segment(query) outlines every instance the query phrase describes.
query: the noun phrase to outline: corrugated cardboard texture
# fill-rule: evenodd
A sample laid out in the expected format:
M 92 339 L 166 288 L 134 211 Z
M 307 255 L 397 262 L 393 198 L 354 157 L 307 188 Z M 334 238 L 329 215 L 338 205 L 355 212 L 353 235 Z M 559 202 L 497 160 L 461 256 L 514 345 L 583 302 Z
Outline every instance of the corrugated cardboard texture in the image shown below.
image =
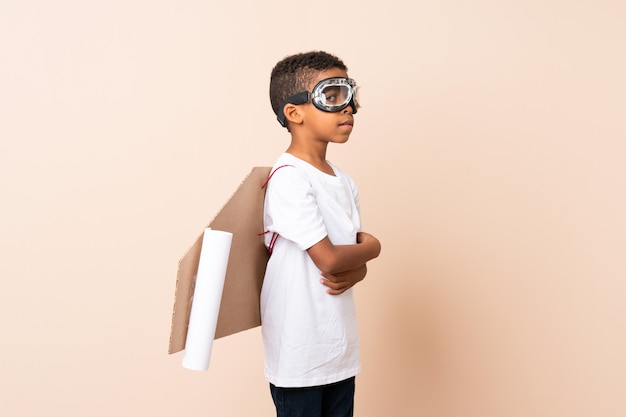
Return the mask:
M 208 225 L 211 229 L 231 232 L 233 236 L 216 330 L 215 339 L 260 325 L 260 292 L 268 256 L 261 233 L 263 232 L 263 204 L 265 191 L 261 188 L 270 173 L 271 167 L 254 167 L 230 199 Z M 202 243 L 202 233 L 179 262 L 168 353 L 172 354 L 184 349 L 188 328 L 194 285 L 197 272 Z

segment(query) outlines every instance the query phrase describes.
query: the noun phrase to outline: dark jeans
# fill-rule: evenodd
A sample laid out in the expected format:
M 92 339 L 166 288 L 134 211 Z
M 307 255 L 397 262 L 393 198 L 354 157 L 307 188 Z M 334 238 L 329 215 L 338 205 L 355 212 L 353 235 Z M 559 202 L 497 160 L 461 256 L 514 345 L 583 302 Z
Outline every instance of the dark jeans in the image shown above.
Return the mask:
M 313 387 L 295 388 L 279 388 L 270 383 L 270 390 L 277 412 L 277 417 L 353 417 L 355 385 L 355 376 L 343 381 L 326 385 Z

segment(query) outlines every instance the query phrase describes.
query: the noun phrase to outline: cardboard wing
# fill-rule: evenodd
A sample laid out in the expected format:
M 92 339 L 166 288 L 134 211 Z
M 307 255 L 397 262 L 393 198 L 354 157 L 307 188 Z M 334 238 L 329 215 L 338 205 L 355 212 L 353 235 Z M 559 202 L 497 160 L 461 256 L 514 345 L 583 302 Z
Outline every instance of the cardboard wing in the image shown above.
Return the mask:
M 270 173 L 271 167 L 254 167 L 237 189 L 233 195 L 208 225 L 211 229 L 226 231 L 233 234 L 231 247 L 215 334 L 216 339 L 255 327 L 260 325 L 260 292 L 268 257 L 263 238 L 260 234 L 263 232 L 263 208 L 265 191 L 262 187 Z M 179 261 L 168 353 L 172 354 L 184 350 L 189 322 L 194 285 L 197 273 L 202 243 L 202 233 Z

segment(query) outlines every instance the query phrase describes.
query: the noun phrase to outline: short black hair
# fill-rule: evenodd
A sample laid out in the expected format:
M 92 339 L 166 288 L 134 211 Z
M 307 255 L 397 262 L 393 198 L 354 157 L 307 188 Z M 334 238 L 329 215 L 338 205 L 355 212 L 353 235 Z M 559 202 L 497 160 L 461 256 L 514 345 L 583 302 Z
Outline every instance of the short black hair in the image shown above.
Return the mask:
M 288 56 L 283 59 L 276 64 L 271 73 L 270 82 L 270 100 L 272 108 L 275 114 L 278 114 L 281 105 L 289 97 L 307 90 L 309 85 L 319 72 L 337 68 L 347 72 L 347 67 L 339 58 L 324 51 L 312 51 Z

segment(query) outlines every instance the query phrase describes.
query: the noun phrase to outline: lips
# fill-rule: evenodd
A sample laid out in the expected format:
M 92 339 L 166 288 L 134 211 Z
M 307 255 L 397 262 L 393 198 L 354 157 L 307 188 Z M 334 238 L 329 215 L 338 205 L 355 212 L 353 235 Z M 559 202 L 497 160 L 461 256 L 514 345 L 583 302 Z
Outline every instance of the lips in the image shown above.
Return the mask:
M 343 126 L 347 125 L 352 127 L 354 124 L 354 122 L 352 118 L 351 118 L 344 121 L 339 124 L 341 126 Z

